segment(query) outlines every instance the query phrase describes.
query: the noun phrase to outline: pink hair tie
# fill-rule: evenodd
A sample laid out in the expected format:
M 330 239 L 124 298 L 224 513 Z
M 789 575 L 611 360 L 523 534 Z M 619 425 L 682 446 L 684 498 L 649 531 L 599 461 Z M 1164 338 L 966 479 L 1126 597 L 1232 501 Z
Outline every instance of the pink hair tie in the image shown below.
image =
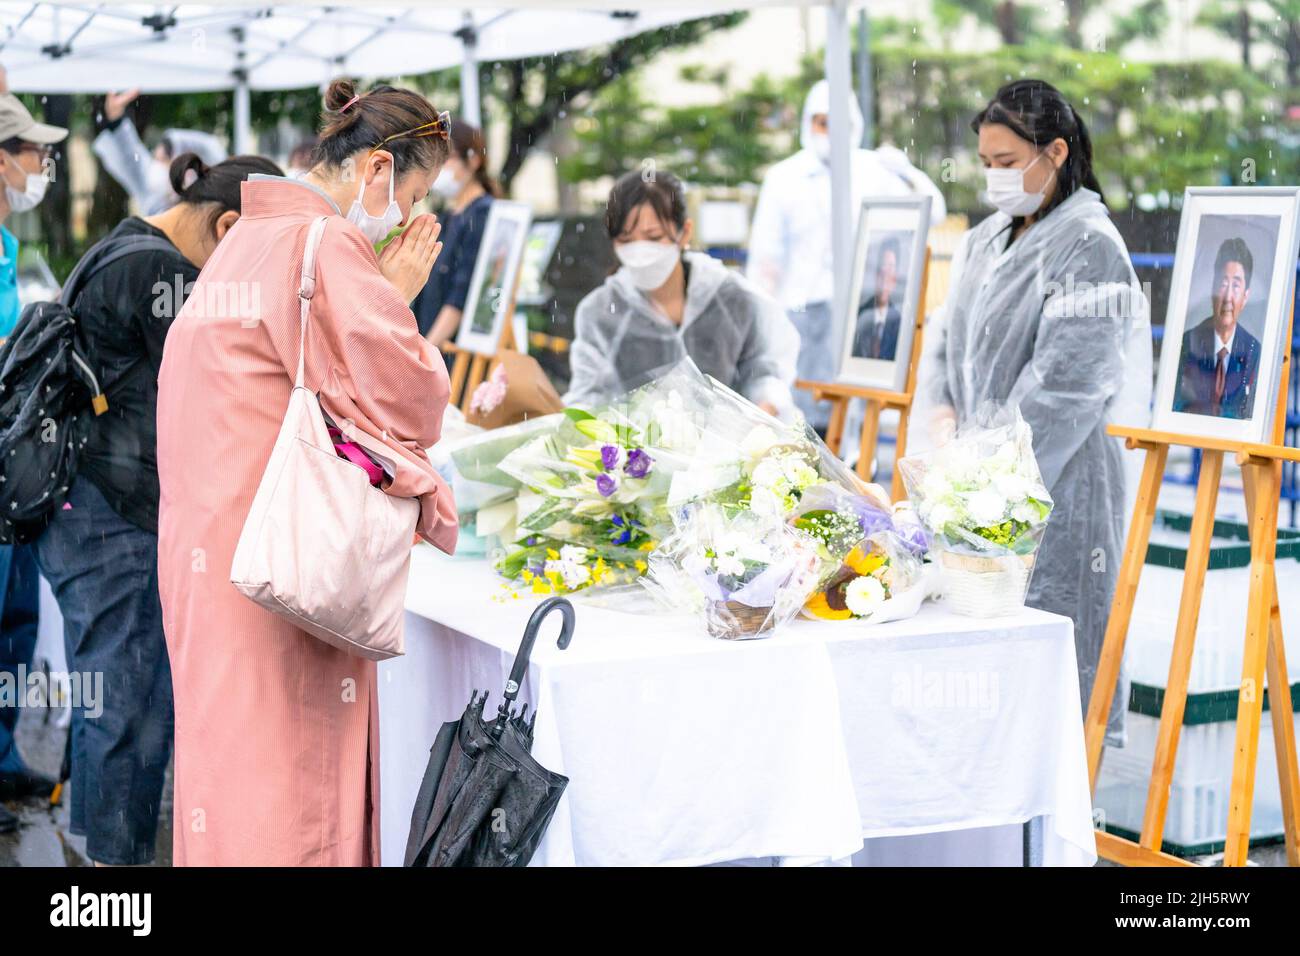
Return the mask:
M 345 112 L 360 99 L 361 94 L 357 94 L 340 108 L 337 112 L 341 113 Z

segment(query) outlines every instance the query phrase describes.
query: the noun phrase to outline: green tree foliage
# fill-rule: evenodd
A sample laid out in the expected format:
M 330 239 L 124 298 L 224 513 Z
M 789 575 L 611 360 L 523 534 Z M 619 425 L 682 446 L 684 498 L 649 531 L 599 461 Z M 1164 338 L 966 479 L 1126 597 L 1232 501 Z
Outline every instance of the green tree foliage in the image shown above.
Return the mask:
M 981 179 L 971 119 L 1002 84 L 1021 77 L 1042 77 L 1060 88 L 1089 123 L 1099 177 L 1112 205 L 1121 209 L 1141 193 L 1179 195 L 1187 185 L 1250 182 L 1293 182 L 1300 174 L 1300 155 L 1283 144 L 1286 133 L 1277 126 L 1283 102 L 1271 86 L 1234 63 L 1215 60 L 1172 63 L 1128 61 L 1117 53 L 1080 51 L 1047 42 L 976 53 L 937 50 L 922 42 L 899 42 L 911 32 L 897 28 L 872 45 L 879 139 L 899 146 L 941 186 L 953 210 L 975 210 Z M 762 75 L 749 88 L 731 89 L 725 76 L 701 69 L 686 71 L 686 79 L 718 85 L 722 94 L 718 105 L 661 108 L 642 90 L 635 75 L 625 77 L 593 101 L 589 121 L 579 127 L 577 153 L 560 164 L 561 175 L 579 181 L 635 168 L 647 158 L 699 184 L 732 184 L 757 181 L 768 164 L 793 150 L 802 96 L 820 74 L 820 63 L 809 59 L 799 76 L 781 82 Z

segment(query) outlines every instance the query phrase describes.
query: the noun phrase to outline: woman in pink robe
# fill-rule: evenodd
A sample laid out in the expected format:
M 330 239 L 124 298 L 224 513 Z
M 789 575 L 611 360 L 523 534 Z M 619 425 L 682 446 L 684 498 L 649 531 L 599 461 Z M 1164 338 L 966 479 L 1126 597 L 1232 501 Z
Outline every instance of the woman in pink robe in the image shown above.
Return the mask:
M 228 581 L 234 550 L 287 408 L 299 347 L 298 285 L 306 233 L 315 217 L 330 216 L 319 251 L 306 345 L 306 380 L 334 421 L 348 421 L 392 450 L 396 469 L 384 491 L 420 500 L 419 535 L 447 553 L 454 549 L 458 527 L 451 494 L 423 453 L 437 441 L 450 388 L 443 360 L 419 333 L 408 304 L 423 285 L 439 249 L 433 217 L 420 217 L 378 257 L 372 244 L 424 197 L 447 155 L 443 122 L 426 100 L 414 93 L 384 86 L 357 98 L 347 81 L 336 81 L 329 90 L 318 163 L 303 181 L 258 176 L 243 186 L 243 216 L 208 262 L 167 338 L 159 380 L 158 465 L 160 481 L 159 582 L 175 695 L 175 865 L 377 865 L 379 852 L 376 664 L 333 648 L 241 595 Z M 323 521 L 332 503 L 321 501 Z

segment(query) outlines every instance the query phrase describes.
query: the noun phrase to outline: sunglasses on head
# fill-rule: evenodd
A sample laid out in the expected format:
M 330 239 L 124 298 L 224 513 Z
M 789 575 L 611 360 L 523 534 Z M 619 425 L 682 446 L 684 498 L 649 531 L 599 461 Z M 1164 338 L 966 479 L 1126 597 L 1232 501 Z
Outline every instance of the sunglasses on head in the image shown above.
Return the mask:
M 377 151 L 390 141 L 406 137 L 418 138 L 437 135 L 446 140 L 449 136 L 451 117 L 449 111 L 441 111 L 435 121 L 404 131 L 388 136 L 373 148 Z

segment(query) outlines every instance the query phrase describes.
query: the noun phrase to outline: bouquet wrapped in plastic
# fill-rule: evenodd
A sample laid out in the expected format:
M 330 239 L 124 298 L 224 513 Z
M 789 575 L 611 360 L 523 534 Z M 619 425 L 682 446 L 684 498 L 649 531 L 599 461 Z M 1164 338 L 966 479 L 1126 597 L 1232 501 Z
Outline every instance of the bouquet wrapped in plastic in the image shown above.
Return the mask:
M 922 575 L 927 542 L 920 524 L 908 519 L 908 509 L 896 509 L 874 495 L 854 495 L 836 484 L 813 488 L 803 496 L 792 520 L 793 526 L 817 541 L 823 569 L 818 585 L 804 606 L 804 617 L 822 620 L 880 623 L 915 616 L 925 596 Z
M 749 639 L 767 634 L 796 615 L 819 580 L 820 562 L 814 542 L 778 517 L 725 505 L 705 502 L 686 506 L 679 512 L 676 528 L 650 555 L 646 586 L 673 608 L 700 611 L 710 635 L 725 639 Z
M 1032 449 L 1032 431 L 1016 409 L 984 408 L 947 443 L 926 454 L 902 459 L 900 464 L 906 489 L 920 519 L 934 537 L 934 547 L 941 569 L 944 597 L 958 613 L 987 618 L 1016 613 L 1024 604 L 1037 551 L 1045 531 L 1053 502 L 1043 483 Z
M 675 473 L 688 465 L 700 439 L 700 430 L 686 397 L 704 377 L 692 365 L 681 367 L 617 400 L 593 410 L 566 408 L 554 427 L 519 445 L 499 462 L 498 469 L 516 483 L 514 534 L 503 537 L 504 547 L 495 562 L 505 577 L 520 581 L 538 593 L 569 593 L 587 588 L 631 583 L 646 570 L 645 556 L 673 526 L 667 502 Z
M 493 542 L 502 538 L 513 540 L 520 482 L 504 473 L 498 467 L 503 458 L 516 448 L 539 435 L 553 430 L 559 425 L 560 415 L 541 417 L 499 429 L 485 430 L 465 422 L 459 410 L 449 409 L 444 425 L 442 440 L 428 452 L 431 461 L 447 481 L 453 492 L 461 527 L 456 557 L 482 557 L 488 553 Z

